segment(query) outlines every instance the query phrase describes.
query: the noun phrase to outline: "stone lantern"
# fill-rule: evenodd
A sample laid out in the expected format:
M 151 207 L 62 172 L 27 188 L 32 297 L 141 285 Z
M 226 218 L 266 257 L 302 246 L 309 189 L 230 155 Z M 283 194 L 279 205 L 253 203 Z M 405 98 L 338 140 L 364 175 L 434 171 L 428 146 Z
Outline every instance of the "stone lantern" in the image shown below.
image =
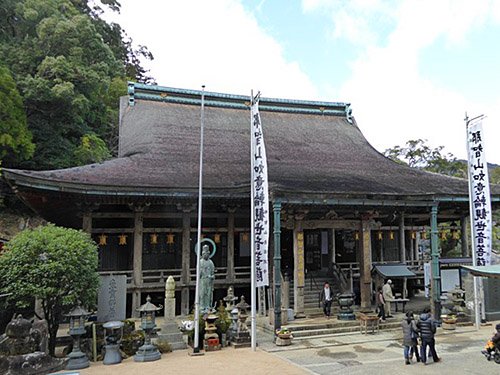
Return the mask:
M 250 333 L 246 324 L 246 320 L 248 316 L 247 314 L 247 310 L 250 306 L 245 300 L 244 296 L 241 296 L 240 302 L 236 306 L 239 312 L 238 319 L 239 318 L 237 331 L 234 340 L 234 348 L 249 347 L 251 344 L 251 338 Z
M 145 343 L 138 350 L 133 359 L 137 362 L 144 362 L 153 361 L 157 360 L 161 358 L 161 354 L 156 346 L 151 343 L 151 337 L 150 337 L 152 330 L 156 327 L 155 320 L 155 313 L 163 308 L 160 306 L 158 307 L 151 303 L 151 299 L 148 294 L 145 304 L 136 310 L 140 313 L 141 319 L 141 327 L 145 332 Z
M 80 336 L 86 333 L 85 327 L 85 323 L 90 313 L 78 305 L 73 308 L 67 316 L 70 318 L 69 327 L 69 333 L 73 339 L 73 350 L 67 357 L 69 361 L 66 366 L 66 369 L 73 370 L 86 368 L 90 366 L 90 363 L 85 353 L 82 352 L 80 348 Z
M 109 365 L 121 363 L 122 358 L 119 349 L 120 341 L 122 337 L 123 333 L 123 329 L 124 323 L 121 321 L 111 321 L 103 324 L 103 328 L 107 331 L 106 337 L 105 354 L 103 361 L 103 365 Z

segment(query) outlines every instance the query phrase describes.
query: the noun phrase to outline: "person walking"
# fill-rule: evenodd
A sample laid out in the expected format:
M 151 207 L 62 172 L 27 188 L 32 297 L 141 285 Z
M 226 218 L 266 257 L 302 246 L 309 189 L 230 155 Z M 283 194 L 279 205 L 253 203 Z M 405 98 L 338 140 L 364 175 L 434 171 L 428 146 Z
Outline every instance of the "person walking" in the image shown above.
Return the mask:
M 379 311 L 378 316 L 381 322 L 385 323 L 385 301 L 382 290 L 382 287 L 379 286 L 378 288 L 377 297 L 377 304 Z
M 406 365 L 411 365 L 412 352 L 415 352 L 417 361 L 419 363 L 420 359 L 418 352 L 417 345 L 418 329 L 417 324 L 414 319 L 412 310 L 406 314 L 401 323 L 403 332 L 403 336 L 404 356 Z
M 384 285 L 382 289 L 385 302 L 385 311 L 386 317 L 392 318 L 391 311 L 391 301 L 394 300 L 394 296 L 392 290 L 392 280 L 388 279 Z
M 425 365 L 427 361 L 426 351 L 429 346 L 430 354 L 432 355 L 434 362 L 438 362 L 442 360 L 437 354 L 435 347 L 435 341 L 434 336 L 436 331 L 436 327 L 437 323 L 430 315 L 430 308 L 425 308 L 423 312 L 420 316 L 418 321 L 417 326 L 419 330 L 422 342 L 420 350 L 422 364 Z
M 326 318 L 328 319 L 330 318 L 331 310 L 331 305 L 333 298 L 333 292 L 328 282 L 325 282 L 324 288 L 321 292 L 320 299 L 322 303 L 323 307 L 323 311 Z

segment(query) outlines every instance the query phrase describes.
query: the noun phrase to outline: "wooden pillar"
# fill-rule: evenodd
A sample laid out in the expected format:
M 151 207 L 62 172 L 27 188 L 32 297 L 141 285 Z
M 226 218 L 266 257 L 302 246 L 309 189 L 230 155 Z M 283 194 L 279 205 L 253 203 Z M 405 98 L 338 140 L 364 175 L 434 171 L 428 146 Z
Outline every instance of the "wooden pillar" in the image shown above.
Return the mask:
M 438 220 L 438 206 L 436 205 L 431 207 L 431 275 L 432 279 L 431 284 L 432 297 L 431 306 L 432 314 L 435 319 L 438 320 L 440 319 L 440 310 L 441 282 L 440 276 L 439 255 L 438 225 L 437 218 Z
M 336 253 L 335 234 L 335 229 L 331 229 L 329 230 L 330 234 L 330 242 L 331 256 L 331 260 L 330 258 L 331 263 L 336 263 Z M 331 266 L 332 265 L 329 265 L 329 269 Z
M 87 233 L 91 234 L 92 230 L 92 212 L 91 210 L 87 210 L 83 212 L 82 223 L 82 230 Z
M 190 315 L 190 293 L 189 286 L 191 278 L 190 273 L 190 258 L 191 254 L 190 243 L 190 218 L 189 209 L 185 209 L 183 212 L 182 221 L 182 258 L 181 281 L 181 315 Z
M 305 267 L 304 246 L 303 219 L 305 215 L 296 215 L 295 218 L 293 234 L 294 266 L 294 314 L 296 318 L 300 318 L 305 317 L 304 299 L 305 277 Z
M 416 260 L 415 247 L 415 241 L 411 236 L 411 232 L 410 234 L 410 250 L 409 248 L 410 255 L 410 259 L 411 261 L 415 261 Z
M 415 260 L 420 260 L 419 251 L 419 232 L 416 232 L 416 235 L 414 241 L 414 250 L 415 254 L 414 257 Z
M 406 264 L 407 259 L 406 254 L 405 233 L 404 212 L 400 212 L 399 219 L 399 240 L 400 256 L 400 260 L 402 264 Z M 407 277 L 403 278 L 403 283 L 402 298 L 406 298 L 407 296 Z
M 234 220 L 236 208 L 228 208 L 228 221 L 227 225 L 228 230 L 227 239 L 227 274 L 226 278 L 227 282 L 233 284 L 235 279 L 234 278 L 234 266 L 235 262 L 234 255 L 235 246 L 234 229 L 235 227 Z
M 371 285 L 372 281 L 371 274 L 372 257 L 371 244 L 371 229 L 367 220 L 361 220 L 360 231 L 362 240 L 360 244 L 360 284 L 361 306 L 361 311 L 366 312 L 371 311 Z
M 143 242 L 143 207 L 139 206 L 134 207 L 135 213 L 134 217 L 133 260 L 133 280 L 132 303 L 132 317 L 137 318 L 139 314 L 136 309 L 140 308 L 141 302 L 141 290 L 143 281 L 142 278 L 142 264 Z
M 462 257 L 467 257 L 471 256 L 471 253 L 469 247 L 469 243 L 468 228 L 470 220 L 469 221 L 469 216 L 462 216 L 461 219 L 461 231 L 462 253 Z
M 273 243 L 274 281 L 274 324 L 275 340 L 276 338 L 276 330 L 281 328 L 282 314 L 281 303 L 281 208 L 282 210 L 281 203 L 273 203 L 274 237 Z

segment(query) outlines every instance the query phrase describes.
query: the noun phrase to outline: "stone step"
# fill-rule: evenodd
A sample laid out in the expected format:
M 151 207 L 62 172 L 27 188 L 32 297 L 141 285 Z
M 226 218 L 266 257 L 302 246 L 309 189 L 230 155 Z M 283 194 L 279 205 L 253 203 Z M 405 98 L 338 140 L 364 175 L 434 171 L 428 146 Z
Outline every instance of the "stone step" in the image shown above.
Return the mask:
M 334 335 L 345 333 L 354 332 L 360 332 L 360 325 L 359 321 L 353 321 L 357 324 L 351 326 L 349 325 L 334 328 L 326 329 L 319 329 L 296 331 L 291 331 L 293 335 L 294 340 L 303 340 L 313 338 L 328 337 Z M 392 323 L 380 323 L 380 331 L 396 330 L 400 330 L 402 325 L 398 322 Z M 369 327 L 368 332 L 372 331 Z
M 284 327 L 289 329 L 294 332 L 305 330 L 329 329 L 341 327 L 347 327 L 354 326 L 359 328 L 360 322 L 359 318 L 356 320 L 351 321 L 337 320 L 338 319 L 327 320 L 318 323 L 300 324 L 285 325 Z M 381 328 L 383 324 L 396 324 L 400 325 L 402 321 L 398 318 L 390 318 L 386 320 L 386 323 L 380 323 Z

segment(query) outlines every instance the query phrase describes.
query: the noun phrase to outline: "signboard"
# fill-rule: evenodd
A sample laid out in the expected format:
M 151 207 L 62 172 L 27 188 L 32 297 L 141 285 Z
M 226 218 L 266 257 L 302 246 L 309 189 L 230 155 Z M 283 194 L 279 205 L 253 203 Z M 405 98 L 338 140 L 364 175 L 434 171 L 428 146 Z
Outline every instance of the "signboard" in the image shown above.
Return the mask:
M 470 207 L 473 247 L 474 250 L 473 259 L 475 266 L 485 266 L 491 264 L 491 249 L 492 219 L 488 170 L 484 149 L 484 135 L 481 121 L 476 122 L 468 125 L 467 130 L 468 163 L 469 177 L 469 191 Z
M 256 287 L 260 287 L 269 285 L 268 262 L 269 224 L 269 209 L 268 178 L 267 159 L 263 136 L 263 131 L 258 107 L 259 103 L 259 95 L 252 100 L 251 115 L 251 145 L 252 153 L 251 157 L 252 165 L 252 189 L 253 211 L 253 234 L 255 257 L 255 279 Z
M 126 319 L 126 275 L 107 275 L 99 277 L 98 306 L 97 318 L 99 322 L 118 321 Z

